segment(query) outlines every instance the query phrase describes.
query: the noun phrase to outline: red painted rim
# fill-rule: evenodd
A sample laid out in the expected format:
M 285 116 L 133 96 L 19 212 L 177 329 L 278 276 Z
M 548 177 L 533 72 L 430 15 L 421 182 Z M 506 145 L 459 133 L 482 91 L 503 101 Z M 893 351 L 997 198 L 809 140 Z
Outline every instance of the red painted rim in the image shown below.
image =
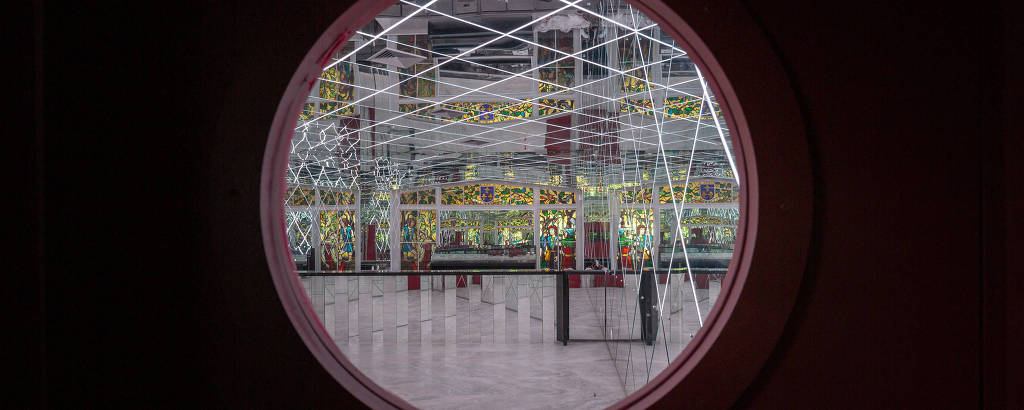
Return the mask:
M 629 0 L 688 50 L 721 104 L 725 106 L 741 184 L 740 226 L 737 231 L 737 246 L 720 295 L 703 328 L 673 362 L 649 383 L 611 408 L 663 406 L 705 408 L 723 408 L 732 404 L 762 367 L 782 331 L 791 310 L 804 269 L 811 228 L 811 181 L 809 159 L 803 126 L 790 83 L 762 31 L 737 1 L 716 2 L 716 14 L 706 13 L 706 3 L 674 2 L 675 10 L 659 0 Z M 319 322 L 298 279 L 286 240 L 284 213 L 285 170 L 296 118 L 327 57 L 349 36 L 394 3 L 358 0 L 323 33 L 299 66 L 279 104 L 269 136 L 262 167 L 260 207 L 263 239 L 272 279 L 285 310 L 303 341 L 321 364 L 348 391 L 372 408 L 413 408 L 411 404 L 370 380 L 348 361 Z

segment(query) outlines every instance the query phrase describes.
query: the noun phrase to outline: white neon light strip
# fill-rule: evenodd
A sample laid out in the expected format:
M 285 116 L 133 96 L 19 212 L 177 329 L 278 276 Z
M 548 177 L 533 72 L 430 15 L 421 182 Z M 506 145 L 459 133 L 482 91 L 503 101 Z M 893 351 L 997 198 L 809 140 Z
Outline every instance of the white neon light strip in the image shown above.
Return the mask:
M 546 14 L 539 18 L 534 20 L 527 24 L 519 27 L 510 32 L 484 42 L 465 51 L 456 56 L 458 58 L 469 54 L 476 50 L 494 42 L 526 27 L 532 26 L 533 24 L 572 6 L 573 5 L 569 4 Z M 344 105 L 333 111 L 325 114 L 315 119 L 319 119 L 328 115 L 332 115 L 338 112 L 367 99 L 374 97 L 378 93 L 375 92 L 351 103 Z M 435 65 L 434 68 L 438 68 L 454 60 L 449 60 Z M 418 73 L 409 77 L 413 78 L 419 78 L 422 73 Z M 346 58 L 340 60 L 342 61 L 355 54 L 352 52 L 345 56 Z M 427 4 L 431 4 L 439 0 L 432 0 Z M 577 3 L 584 0 L 575 0 L 573 4 Z M 394 85 L 386 87 L 385 89 L 394 87 Z M 396 24 L 388 28 L 397 26 L 399 24 Z M 449 100 L 441 101 L 443 102 L 451 101 Z M 419 10 L 423 10 L 422 6 Z M 382 35 L 378 33 L 378 37 Z
M 534 101 L 544 99 L 556 99 L 557 94 L 572 93 L 582 87 L 602 81 L 606 81 L 610 77 L 596 80 L 572 87 L 564 87 L 557 84 L 544 81 L 525 76 L 520 73 L 515 73 L 505 70 L 499 68 L 491 67 L 481 63 L 469 60 L 456 59 L 470 64 L 484 67 L 511 75 L 522 77 L 541 83 L 566 89 L 552 95 L 546 95 L 542 94 L 533 98 L 520 100 L 512 98 L 502 94 L 493 93 L 482 91 L 490 85 L 474 89 L 457 84 L 436 80 L 437 83 L 473 91 L 478 91 L 486 95 L 490 95 L 520 103 L 527 102 L 531 102 L 542 107 L 553 108 L 558 108 L 545 105 Z M 618 98 L 612 98 L 601 95 L 586 93 L 606 100 L 587 106 L 576 106 L 571 110 L 563 110 L 563 113 L 574 113 L 583 116 L 605 120 L 605 118 L 602 118 L 580 112 L 582 110 L 609 102 L 619 102 Z M 580 51 L 573 55 L 581 54 L 632 35 L 628 33 L 605 42 Z M 386 41 L 395 43 L 448 58 L 454 58 L 435 51 L 420 48 L 414 45 L 406 44 L 393 40 L 388 39 Z M 671 58 L 636 67 L 633 69 L 652 67 L 663 62 L 670 61 L 679 57 L 673 56 Z M 625 94 L 619 97 L 627 100 L 632 97 L 638 96 L 643 93 L 635 93 L 633 94 Z M 674 118 L 671 122 L 680 121 L 692 122 L 694 120 L 684 117 L 682 118 Z M 382 69 L 374 67 L 374 69 L 397 74 L 405 74 L 399 72 L 387 69 Z M 413 97 L 406 97 L 413 99 L 430 103 L 434 103 L 436 101 Z M 687 92 L 676 90 L 672 90 L 687 96 L 700 97 Z M 539 122 L 536 120 L 521 118 L 519 120 L 531 122 Z M 698 80 L 696 79 L 690 79 L 677 84 L 683 84 Z M 631 103 L 624 104 L 629 106 L 640 107 Z M 604 67 L 602 64 L 590 63 L 596 66 Z M 648 29 L 656 25 L 651 25 L 640 30 Z M 333 83 L 344 84 L 340 82 L 325 80 Z M 359 63 L 351 63 L 360 66 L 367 66 Z M 621 125 L 626 125 L 620 121 L 614 121 Z M 568 127 L 556 126 L 565 129 L 571 129 Z M 582 60 L 587 64 L 590 60 Z M 540 69 L 544 65 L 536 67 Z M 639 77 L 629 77 L 639 79 Z M 345 101 L 336 101 L 343 103 Z M 532 69 L 525 72 L 533 71 Z
M 710 110 L 722 145 L 737 183 L 738 184 L 740 183 L 739 179 L 739 175 L 737 171 L 733 156 L 729 151 L 725 137 L 722 131 L 718 117 L 712 104 L 712 106 Z M 708 95 L 707 86 L 706 82 L 701 74 L 701 70 L 697 66 L 697 73 L 702 88 L 705 95 Z M 700 114 L 698 113 L 698 118 Z
M 520 73 L 514 73 L 503 70 L 495 69 L 512 75 L 512 76 L 471 90 L 435 103 L 435 104 L 439 105 L 452 100 L 474 93 L 480 93 L 484 88 L 493 87 L 499 84 L 517 77 L 525 78 L 534 81 L 542 82 L 551 85 L 562 88 L 566 88 L 556 84 L 541 81 L 525 75 L 525 74 L 556 63 L 563 60 L 602 46 L 616 40 L 611 40 L 602 44 L 593 46 L 593 47 L 579 51 L 569 56 L 556 59 L 547 63 L 532 67 Z M 615 98 L 608 97 L 596 94 L 584 92 L 578 89 L 590 84 L 601 82 L 606 80 L 605 78 L 601 78 L 571 88 L 571 89 L 581 93 L 594 96 L 612 102 L 618 102 Z M 461 123 L 471 119 L 467 117 L 456 121 L 451 121 L 427 131 L 432 131 L 452 125 Z M 461 60 L 461 56 L 466 54 L 465 52 L 451 59 L 434 66 L 435 68 L 450 61 L 457 60 L 468 62 L 467 60 Z M 391 118 L 390 122 L 422 110 L 420 109 L 406 114 Z M 390 141 L 386 142 L 383 142 L 372 145 L 368 148 L 372 148 L 382 144 L 394 142 L 395 141 Z M 492 132 L 505 129 L 508 126 L 486 131 L 485 133 Z M 541 98 L 540 96 L 523 102 L 533 101 Z M 395 140 L 402 140 L 401 136 Z M 361 129 L 354 132 L 362 131 Z M 571 90 L 567 88 L 566 92 L 567 91 Z
M 569 140 L 578 141 L 576 142 L 581 142 L 581 144 L 586 144 L 586 142 L 585 141 L 581 141 L 579 137 L 570 137 Z M 651 38 L 648 36 L 644 35 L 641 33 L 636 33 L 635 29 L 633 34 L 637 35 L 641 35 L 647 38 Z M 587 63 L 592 64 L 595 66 L 602 66 L 604 65 L 595 64 L 591 62 L 593 61 L 587 61 Z M 614 104 L 616 102 L 611 98 L 604 97 L 606 100 L 610 100 L 613 101 Z M 653 88 L 649 85 L 648 85 L 648 94 L 652 89 Z M 610 70 L 613 72 L 618 72 L 622 73 L 624 72 L 612 69 Z M 599 103 L 597 104 L 592 106 L 588 106 L 588 108 L 591 107 L 599 105 L 601 105 L 604 103 Z M 499 141 L 501 142 L 496 142 L 496 144 L 504 144 L 504 141 Z M 467 60 L 457 57 L 453 58 L 456 59 L 458 59 L 466 61 Z M 664 129 L 663 130 L 662 134 L 660 134 L 658 136 L 659 138 L 663 134 L 665 134 Z M 472 149 L 478 150 L 481 148 L 477 147 L 473 147 Z M 559 50 L 554 50 L 556 52 L 561 53 L 565 54 Z M 580 86 L 574 87 L 569 88 L 576 88 L 584 86 L 585 84 Z M 574 111 L 582 110 L 580 109 L 574 109 L 571 111 L 575 112 Z M 468 63 L 475 63 L 475 61 L 468 61 Z M 569 129 L 580 129 L 578 128 L 570 127 Z M 454 142 L 447 142 L 447 144 L 454 144 Z M 384 142 L 384 144 L 390 144 L 390 140 L 389 142 Z M 665 43 L 658 41 L 657 42 L 661 44 L 665 44 Z M 564 87 L 558 86 L 561 88 L 567 88 L 569 87 Z M 516 38 L 517 37 L 511 36 L 508 37 Z M 478 124 L 470 123 L 472 125 L 476 125 Z M 458 146 L 466 147 L 467 146 L 461 145 Z M 719 130 L 721 133 L 721 129 L 719 126 Z M 615 142 L 611 142 L 611 144 L 615 144 Z M 544 47 L 542 48 L 547 48 L 551 49 L 548 47 Z M 655 123 L 657 123 L 657 121 L 655 118 Z M 536 146 L 534 146 L 530 145 L 530 146 L 534 147 L 538 147 Z M 460 55 L 464 55 L 466 53 L 464 53 Z M 645 108 L 639 108 L 642 110 Z M 666 123 L 666 121 L 663 121 L 663 123 Z M 621 124 L 623 123 L 621 122 L 617 122 Z M 600 97 L 602 97 L 603 96 L 597 95 Z M 566 127 L 561 127 L 564 128 L 568 128 Z M 636 69 L 632 69 L 630 70 L 634 70 Z M 620 139 L 624 139 L 626 138 L 622 138 Z M 335 62 L 338 63 L 338 61 Z M 552 62 L 555 63 L 555 61 Z M 627 76 L 629 75 L 627 74 L 626 74 Z M 518 142 L 515 143 L 518 144 Z M 614 23 L 616 22 L 611 22 Z M 379 34 L 378 37 L 380 36 Z M 691 81 L 693 80 L 688 80 Z M 647 83 L 650 84 L 649 82 Z M 514 132 L 516 131 L 511 131 Z
M 429 10 L 433 13 L 458 21 L 486 29 L 500 35 L 494 39 L 492 39 L 479 46 L 463 52 L 443 62 L 432 67 L 432 69 L 436 69 L 441 66 L 453 60 L 475 64 L 477 63 L 460 58 L 485 45 L 493 42 L 501 38 L 508 37 L 539 47 L 551 50 L 559 54 L 563 54 L 564 56 L 544 64 L 530 68 L 522 73 L 513 73 L 503 70 L 497 70 L 505 72 L 517 77 L 523 77 L 533 81 L 537 81 L 558 87 L 565 88 L 556 84 L 540 81 L 524 75 L 525 74 L 544 67 L 558 62 L 568 58 L 573 58 L 578 55 L 607 44 L 618 39 L 618 38 L 606 42 L 572 54 L 568 54 L 536 43 L 531 41 L 527 41 L 510 35 L 554 13 L 549 13 L 534 21 L 518 28 L 513 31 L 506 33 L 500 32 L 453 16 L 438 12 L 434 10 Z M 498 81 L 494 83 L 488 84 L 472 91 L 458 95 L 436 103 L 438 104 L 450 101 L 453 99 L 467 95 L 475 92 L 479 92 L 484 88 L 491 87 L 513 78 L 509 77 Z M 569 88 L 565 91 L 576 90 L 580 93 L 606 99 L 611 102 L 619 102 L 613 98 L 596 94 L 588 93 L 578 89 L 590 84 L 604 80 L 600 79 L 574 87 Z M 584 60 L 596 66 L 602 67 L 618 74 L 632 77 L 628 73 L 600 64 L 588 60 Z M 334 112 L 342 110 L 378 93 L 374 93 L 369 96 L 360 99 L 352 103 L 340 107 Z M 643 108 L 627 102 L 626 105 L 640 108 L 642 113 Z M 422 73 L 410 76 L 410 80 L 419 77 Z M 683 91 L 675 90 L 674 91 L 693 96 L 692 94 Z M 390 120 L 394 120 L 405 117 L 407 115 L 401 115 Z M 670 59 L 660 61 L 656 63 L 651 63 L 651 65 L 660 63 L 664 61 L 670 61 Z M 462 120 L 448 123 L 449 124 L 462 122 Z M 621 37 L 629 36 L 632 33 L 628 33 Z M 421 110 L 418 110 L 407 114 L 412 114 Z M 687 118 L 683 118 L 683 120 L 693 121 Z M 633 34 L 639 34 L 635 29 Z M 363 131 L 364 129 L 353 131 L 356 132 Z M 386 88 L 388 89 L 394 86 L 393 85 Z M 375 144 L 372 148 L 380 144 Z M 432 53 L 441 55 L 441 53 Z M 316 118 L 319 119 L 324 116 Z M 330 115 L 330 113 L 324 115 Z

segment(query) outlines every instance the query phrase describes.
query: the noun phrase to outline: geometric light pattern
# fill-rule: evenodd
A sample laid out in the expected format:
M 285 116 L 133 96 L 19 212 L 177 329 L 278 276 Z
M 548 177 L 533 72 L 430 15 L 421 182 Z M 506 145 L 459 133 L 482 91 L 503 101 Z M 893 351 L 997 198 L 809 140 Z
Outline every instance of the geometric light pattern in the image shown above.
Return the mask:
M 689 55 L 649 19 L 624 2 L 610 0 L 533 2 L 532 10 L 487 15 L 443 9 L 439 1 L 400 1 L 398 22 L 383 27 L 372 23 L 357 32 L 327 59 L 296 119 L 287 173 L 286 226 L 294 253 L 307 253 L 318 241 L 324 269 L 352 269 L 356 227 L 372 227 L 377 260 L 387 259 L 390 246 L 400 246 L 401 269 L 422 270 L 429 268 L 430 255 L 458 235 L 461 243 L 482 248 L 487 242 L 538 246 L 541 267 L 574 267 L 576 252 L 579 238 L 608 244 L 607 259 L 638 284 L 649 272 L 659 276 L 654 288 L 657 316 L 683 308 L 668 295 L 685 287 L 701 327 L 713 297 L 695 284 L 727 268 L 736 237 L 740 188 L 726 122 L 727 104 L 720 104 Z M 641 373 L 640 385 L 650 379 L 655 354 L 669 355 L 669 339 L 664 329 L 656 329 L 654 346 L 640 345 L 641 360 L 626 352 L 623 380 Z M 448 206 L 483 209 L 487 206 L 532 206 L 529 214 L 516 207 L 488 221 L 477 210 L 438 211 Z M 621 292 L 619 321 L 629 321 L 638 313 L 639 293 Z M 413 35 L 402 30 L 403 20 L 426 19 L 427 32 Z M 391 218 L 399 222 L 400 238 L 388 238 Z M 531 302 L 544 293 L 532 278 L 529 291 Z M 625 336 L 628 341 L 640 337 L 639 330 L 630 329 Z M 588 224 L 607 224 L 604 232 L 589 230 Z M 391 199 L 403 206 L 391 210 Z

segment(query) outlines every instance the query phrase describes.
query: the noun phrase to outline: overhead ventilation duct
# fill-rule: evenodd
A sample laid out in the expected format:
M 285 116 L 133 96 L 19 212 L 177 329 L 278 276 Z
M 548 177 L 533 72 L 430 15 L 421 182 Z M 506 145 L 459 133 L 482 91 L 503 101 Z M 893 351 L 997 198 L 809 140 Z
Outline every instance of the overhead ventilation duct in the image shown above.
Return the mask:
M 618 13 L 611 17 L 611 20 L 628 27 L 635 27 L 637 28 L 651 26 L 655 22 L 645 15 L 637 15 L 621 9 Z
M 540 32 L 545 32 L 553 30 L 557 30 L 563 32 L 568 32 L 574 29 L 584 29 L 590 27 L 590 23 L 585 17 L 578 13 L 572 13 L 570 14 L 562 14 L 554 15 L 544 19 L 539 22 L 534 24 L 535 31 Z M 587 37 L 586 31 L 582 31 L 580 35 Z M 540 17 L 535 15 L 535 18 Z
M 420 62 L 426 60 L 426 57 L 416 54 L 403 51 L 388 47 L 381 50 L 368 58 L 369 61 L 376 63 L 403 68 L 406 69 Z
M 428 34 L 428 19 L 425 17 L 414 17 L 407 19 L 399 25 L 389 30 L 386 34 L 393 35 L 423 35 Z M 400 17 L 388 17 L 378 16 L 374 20 L 381 25 L 382 29 L 386 30 L 403 19 Z

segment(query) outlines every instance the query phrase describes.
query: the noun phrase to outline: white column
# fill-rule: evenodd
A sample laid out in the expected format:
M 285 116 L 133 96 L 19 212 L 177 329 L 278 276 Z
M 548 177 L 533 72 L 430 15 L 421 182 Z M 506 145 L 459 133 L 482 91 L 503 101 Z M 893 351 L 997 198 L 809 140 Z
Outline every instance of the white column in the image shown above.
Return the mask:
M 311 215 L 311 225 L 310 229 L 312 234 L 312 243 L 314 259 L 314 263 L 311 269 L 314 270 L 322 270 L 321 262 L 322 263 L 321 247 L 320 242 L 321 242 L 320 221 L 320 211 L 318 207 L 311 207 L 306 208 Z
M 616 69 L 621 69 L 620 60 L 618 53 L 618 42 L 622 40 L 617 40 L 605 45 L 608 58 L 607 66 Z M 609 71 L 606 81 L 612 83 L 607 86 L 614 91 L 611 92 L 621 97 L 620 89 L 623 77 L 620 75 L 616 75 Z M 620 109 L 618 99 L 611 99 L 604 105 L 607 111 L 618 113 Z M 618 37 L 618 29 L 614 27 L 607 28 L 612 31 L 612 38 Z
M 609 204 L 609 255 L 610 269 L 614 270 L 618 268 L 618 254 L 619 250 L 617 245 L 618 243 L 618 225 L 620 216 L 619 207 L 618 192 L 609 192 L 608 198 Z
M 650 230 L 652 236 L 651 247 L 652 245 L 651 253 L 652 263 L 655 271 L 657 271 L 660 255 L 659 256 L 660 246 L 660 236 L 661 214 L 661 209 L 658 203 L 660 200 L 658 199 L 660 187 L 655 185 L 652 195 L 652 202 L 651 206 L 652 216 L 652 226 Z M 669 186 L 670 191 L 671 193 L 671 184 Z
M 539 209 L 539 188 L 535 187 L 533 189 L 533 221 L 534 245 L 536 250 L 535 261 L 535 269 L 540 269 L 541 257 L 540 236 L 541 226 L 540 228 Z
M 361 212 L 361 191 L 356 191 L 354 194 L 354 214 L 353 218 L 354 230 L 353 236 L 354 256 L 355 265 L 353 270 L 357 271 L 361 270 L 362 262 L 362 245 L 363 241 L 361 227 L 362 227 Z
M 535 80 L 531 89 L 531 93 L 537 93 L 534 95 L 539 95 L 538 89 L 539 85 L 539 70 L 535 69 L 531 71 L 530 76 Z M 536 67 L 538 64 L 536 47 L 532 47 L 529 49 L 533 50 L 530 55 L 531 63 L 530 67 Z M 534 103 L 534 108 L 531 113 L 531 117 L 539 117 L 539 110 Z M 533 29 L 531 36 L 532 36 L 531 40 L 537 44 L 537 32 Z M 540 102 L 538 100 L 534 102 Z M 524 149 L 525 151 L 525 144 Z
M 575 59 L 574 70 L 574 76 L 575 86 L 579 86 L 583 81 L 583 64 L 579 59 Z M 580 29 L 572 29 L 573 47 L 573 54 L 577 53 L 583 49 L 581 44 L 582 40 L 580 34 Z M 576 95 L 577 97 L 581 94 L 576 91 Z M 575 99 L 579 102 L 579 98 Z
M 401 268 L 401 245 L 400 212 L 399 207 L 398 192 L 393 190 L 389 194 L 389 213 L 390 271 L 399 271 Z
M 577 229 L 576 270 L 580 270 L 584 269 L 585 259 L 585 244 L 586 246 L 585 233 L 584 205 L 583 201 L 584 195 L 581 189 L 576 199 Z
M 435 214 L 435 238 L 434 245 L 432 251 L 432 255 L 436 253 L 438 245 L 440 244 L 441 232 L 440 222 L 441 206 L 440 208 L 441 200 L 441 187 L 436 187 L 438 188 L 434 188 L 435 200 L 433 207 Z

